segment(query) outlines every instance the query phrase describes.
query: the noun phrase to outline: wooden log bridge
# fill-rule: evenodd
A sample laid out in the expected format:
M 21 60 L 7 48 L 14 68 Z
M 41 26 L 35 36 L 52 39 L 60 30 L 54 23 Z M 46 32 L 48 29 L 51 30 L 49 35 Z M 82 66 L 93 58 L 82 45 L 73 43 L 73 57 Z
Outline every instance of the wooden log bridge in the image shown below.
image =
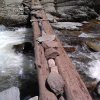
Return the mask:
M 46 14 L 44 10 L 41 5 L 33 0 L 32 3 L 31 19 L 33 30 L 34 40 L 33 38 L 34 42 L 35 48 L 34 46 L 35 52 L 35 61 L 38 72 L 39 91 L 39 100 L 92 100 L 92 99 L 85 85 L 79 75 L 75 68 L 75 67 L 72 63 L 72 62 L 64 50 L 62 46 L 60 41 L 55 34 L 46 16 Z

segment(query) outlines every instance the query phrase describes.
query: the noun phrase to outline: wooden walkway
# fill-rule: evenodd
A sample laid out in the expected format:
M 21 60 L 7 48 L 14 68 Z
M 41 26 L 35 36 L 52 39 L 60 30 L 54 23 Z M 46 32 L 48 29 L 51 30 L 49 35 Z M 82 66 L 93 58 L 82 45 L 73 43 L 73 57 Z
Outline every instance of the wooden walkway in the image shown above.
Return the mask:
M 79 75 L 75 68 L 75 66 L 73 65 L 71 60 L 66 53 L 63 48 L 60 41 L 55 34 L 46 16 L 46 14 L 44 10 L 40 4 L 39 5 L 39 1 L 37 4 L 34 0 L 32 2 L 32 10 L 31 14 L 32 14 L 31 20 L 33 29 L 34 42 L 35 46 L 35 61 L 38 72 L 39 91 L 39 100 L 92 100 L 92 99 L 85 85 Z M 59 96 L 61 88 L 62 87 L 63 89 L 61 93 L 61 94 L 63 97 L 64 98 L 60 98 Z M 60 77 L 60 75 L 63 80 L 63 82 L 59 77 Z M 64 86 L 63 88 L 63 83 L 64 81 Z M 49 89 L 48 87 L 49 84 Z M 48 82 L 48 86 L 47 84 Z M 53 86 L 55 87 L 52 87 Z

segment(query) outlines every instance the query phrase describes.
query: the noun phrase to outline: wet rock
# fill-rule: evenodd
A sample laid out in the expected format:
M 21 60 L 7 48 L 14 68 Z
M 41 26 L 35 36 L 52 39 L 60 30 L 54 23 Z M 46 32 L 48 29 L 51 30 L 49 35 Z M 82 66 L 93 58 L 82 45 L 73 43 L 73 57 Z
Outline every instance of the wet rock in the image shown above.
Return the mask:
M 82 1 L 84 0 L 78 0 L 74 1 L 74 0 L 69 1 L 69 0 L 68 1 L 64 0 L 41 0 L 41 3 L 44 7 L 47 12 L 52 13 L 56 13 L 56 15 L 60 15 L 63 19 L 63 20 L 68 21 L 81 21 L 86 20 L 97 17 L 98 15 L 93 9 L 88 6 L 91 6 L 95 3 L 92 1 L 88 0 Z M 29 15 L 30 11 L 31 4 L 31 0 L 17 0 L 19 1 L 13 0 L 15 1 L 10 0 L 10 2 L 6 0 L 2 0 L 1 2 L 0 0 L 0 23 L 3 24 L 8 25 L 6 26 L 20 25 L 27 24 L 27 23 L 29 16 L 26 15 Z M 96 0 L 95 6 L 96 4 L 97 6 L 98 0 Z M 13 6 L 13 10 L 12 8 Z M 22 15 L 24 16 L 21 16 Z
M 79 38 L 84 38 L 84 39 L 86 38 L 88 39 L 91 38 L 91 39 L 94 39 L 95 38 L 95 39 L 99 39 L 100 36 L 100 34 L 89 33 L 90 34 L 82 32 L 80 35 L 78 36 Z M 97 29 L 94 29 L 94 30 L 97 30 L 97 32 L 95 31 L 96 33 L 99 33 L 98 31 L 100 30 L 97 30 L 97 29 L 99 29 L 99 27 Z
M 53 59 L 49 59 L 48 61 L 49 69 L 50 67 L 50 72 L 54 72 L 59 73 L 58 71 L 58 67 L 55 65 L 55 61 Z
M 27 24 L 27 20 L 28 16 L 22 15 L 0 15 L 0 24 L 4 24 L 6 26 L 15 26 L 26 25 Z
M 51 23 L 58 22 L 56 20 L 60 19 L 54 16 L 49 13 L 46 13 L 46 15 L 48 19 Z
M 56 36 L 55 38 L 55 35 L 44 35 L 46 34 L 42 35 L 41 37 L 37 38 L 37 41 L 41 43 L 42 42 L 47 41 L 51 41 L 55 40 Z M 44 31 L 43 30 L 43 32 L 44 32 Z
M 84 24 L 88 24 L 90 22 L 86 21 L 81 22 Z
M 77 37 L 82 37 L 86 38 L 93 37 L 89 34 L 87 34 L 83 32 Z
M 54 67 L 55 66 L 55 62 L 54 59 L 49 59 L 48 62 L 49 67 Z
M 95 51 L 100 52 L 100 44 L 94 43 L 96 42 L 86 41 L 86 45 L 91 49 Z
M 6 27 L 4 25 L 0 25 L 0 31 L 2 31 L 6 30 Z
M 23 0 L 22 3 L 22 4 L 24 8 L 24 13 L 25 15 L 29 15 L 31 6 L 31 0 Z
M 9 1 L 5 0 L 1 0 L 3 1 L 0 5 L 0 24 L 3 24 L 7 26 L 23 25 L 24 25 L 28 22 L 27 21 L 28 16 L 24 15 L 24 9 L 22 5 L 21 6 L 22 0 L 17 0 L 19 1 L 11 0 Z
M 32 44 L 33 43 L 27 42 L 25 43 L 24 44 L 23 53 L 28 55 L 31 54 L 32 55 L 34 50 L 32 49 L 34 48 Z
M 68 52 L 74 52 L 78 50 L 74 47 L 72 46 L 64 46 L 65 51 Z
M 65 7 L 64 10 L 62 7 L 62 11 L 60 10 L 61 8 L 60 6 L 58 10 L 60 12 L 58 13 L 63 13 L 65 18 L 68 18 L 65 20 L 74 21 L 79 21 L 88 20 L 92 18 L 96 18 L 98 15 L 94 10 L 89 8 L 90 7 L 80 6 L 67 6 L 69 7 Z
M 47 80 L 47 82 L 51 90 L 57 95 L 62 95 L 64 91 L 63 89 L 64 87 L 64 82 L 61 76 L 60 74 L 59 76 L 59 74 L 55 72 L 51 72 L 48 77 Z
M 100 21 L 100 16 L 97 18 L 96 19 Z
M 79 26 L 83 26 L 82 25 L 81 23 L 67 22 L 56 22 L 58 23 L 53 23 L 52 26 L 57 29 L 62 29 L 75 30 L 79 30 Z
M 55 66 L 51 68 L 51 72 L 54 72 L 59 73 L 58 70 L 57 66 Z
M 96 94 L 100 96 L 100 82 L 98 82 L 97 87 L 96 85 L 95 92 L 98 93 Z
M 89 1 L 91 0 L 51 0 L 53 1 L 47 0 L 48 1 L 44 0 L 41 0 L 41 1 L 43 5 L 46 10 L 47 11 L 51 13 L 55 13 L 53 12 L 60 14 L 62 18 L 65 18 L 65 21 L 81 21 L 88 20 L 92 18 L 95 18 L 99 15 L 94 11 L 93 7 L 94 3 L 93 0 Z M 57 15 L 56 13 L 55 15 Z
M 17 87 L 13 87 L 4 91 L 0 92 L 0 100 L 20 100 L 20 93 L 18 88 Z
M 74 21 L 72 20 L 77 21 L 87 20 L 93 18 L 94 18 L 98 15 L 97 14 L 94 10 L 89 7 L 91 5 L 92 6 L 93 5 L 93 1 L 91 0 L 92 1 L 88 0 L 75 0 L 77 1 L 73 0 L 67 1 L 62 0 L 62 2 L 57 2 L 57 12 L 61 13 L 59 14 L 64 14 L 65 16 L 64 17 L 68 19 L 66 20 L 69 20 Z
M 47 12 L 53 13 L 51 12 L 56 12 L 55 6 L 54 3 L 48 3 L 43 5 Z

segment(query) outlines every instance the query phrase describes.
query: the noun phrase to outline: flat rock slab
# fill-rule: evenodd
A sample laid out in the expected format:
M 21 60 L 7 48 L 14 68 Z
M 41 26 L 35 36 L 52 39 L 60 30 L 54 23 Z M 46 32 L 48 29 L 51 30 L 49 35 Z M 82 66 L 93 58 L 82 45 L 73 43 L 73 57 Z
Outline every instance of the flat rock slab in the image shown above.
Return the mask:
M 18 88 L 16 87 L 11 87 L 11 88 L 6 90 L 2 92 L 0 92 L 0 100 L 20 100 L 20 93 Z
M 53 23 L 52 26 L 57 29 L 62 29 L 75 30 L 79 30 L 79 27 L 83 25 L 81 23 L 71 22 L 56 22 L 58 23 Z

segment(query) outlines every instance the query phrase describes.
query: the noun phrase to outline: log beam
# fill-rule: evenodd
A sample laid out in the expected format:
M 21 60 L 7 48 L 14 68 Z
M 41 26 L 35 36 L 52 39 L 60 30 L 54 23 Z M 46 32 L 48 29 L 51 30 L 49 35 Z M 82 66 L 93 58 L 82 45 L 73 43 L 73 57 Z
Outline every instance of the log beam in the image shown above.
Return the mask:
M 35 53 L 35 62 L 37 69 L 38 73 L 38 77 L 39 89 L 39 100 L 57 100 L 56 96 L 51 92 L 47 89 L 45 83 L 46 85 L 46 80 L 49 74 L 49 69 L 46 58 L 45 57 L 44 52 L 44 48 L 40 45 L 36 39 L 41 35 L 40 28 L 39 30 L 38 22 L 34 22 L 32 23 L 34 34 L 34 39 L 35 49 L 34 47 Z M 34 19 L 36 20 L 35 17 Z
M 56 62 L 56 64 L 58 67 L 59 72 L 62 76 L 65 82 L 65 88 L 66 100 L 92 100 L 92 99 L 85 85 L 79 75 L 76 69 L 75 70 L 75 66 L 73 65 L 71 60 L 66 53 L 61 44 L 61 43 L 57 37 L 56 36 L 56 40 L 54 41 L 58 42 L 58 47 L 57 49 L 59 53 L 59 57 L 58 55 L 55 60 Z M 49 21 L 43 21 L 42 23 L 44 29 L 47 34 L 54 34 L 54 32 L 49 22 Z M 46 20 L 47 18 L 45 13 L 44 10 L 41 10 L 40 12 L 43 18 L 43 20 L 45 19 Z
M 92 99 L 85 85 L 79 75 L 75 68 L 75 67 L 72 63 L 72 62 L 64 50 L 61 44 L 61 43 L 57 37 L 56 36 L 55 40 L 52 41 L 57 42 L 58 46 L 57 45 L 56 49 L 59 54 L 60 55 L 55 57 L 57 58 L 54 58 L 57 67 L 59 72 L 63 79 L 65 83 L 65 93 L 66 95 L 65 100 L 92 100 Z M 46 82 L 46 80 L 49 74 L 49 67 L 47 61 L 48 63 L 48 61 L 45 56 L 45 50 L 44 52 L 45 48 L 41 45 L 43 44 L 38 42 L 40 41 L 37 41 L 37 38 L 42 36 L 44 34 L 42 34 L 39 26 L 38 19 L 37 19 L 33 17 L 32 18 L 33 21 L 32 24 L 34 35 L 35 53 L 36 64 L 38 72 L 39 89 L 40 93 L 39 96 L 39 100 L 57 100 L 56 96 L 46 88 L 45 84 Z M 43 28 L 47 36 L 48 35 L 55 35 L 53 30 L 47 18 L 44 10 L 43 9 L 39 9 L 38 11 L 38 15 L 40 15 L 42 19 L 41 21 L 42 25 Z

